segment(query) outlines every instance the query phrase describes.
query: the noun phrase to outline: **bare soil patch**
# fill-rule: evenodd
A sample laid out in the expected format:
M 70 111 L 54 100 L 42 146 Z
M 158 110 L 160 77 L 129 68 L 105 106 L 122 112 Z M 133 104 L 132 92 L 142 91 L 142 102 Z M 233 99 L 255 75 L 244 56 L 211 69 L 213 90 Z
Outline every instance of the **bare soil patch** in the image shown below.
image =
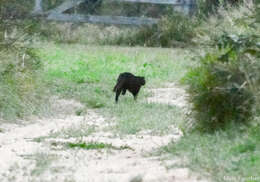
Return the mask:
M 152 96 L 148 98 L 148 102 L 152 102 L 166 104 L 177 106 L 183 108 L 188 106 L 187 100 L 187 96 L 188 96 L 184 89 L 174 83 L 167 83 L 163 88 L 159 88 L 149 89 L 148 91 L 152 93 Z
M 39 119 L 35 122 L 26 126 L 16 126 L 0 133 L 0 181 L 6 182 L 13 181 L 40 181 L 47 182 L 51 181 L 60 182 L 142 182 L 191 182 L 204 181 L 186 168 L 167 169 L 167 163 L 173 165 L 179 162 L 178 158 L 166 162 L 161 160 L 162 156 L 155 157 L 148 154 L 158 148 L 180 138 L 182 134 L 176 127 L 171 126 L 172 130 L 169 135 L 154 135 L 149 131 L 142 131 L 134 135 L 127 135 L 121 136 L 106 130 L 115 124 L 108 121 L 94 110 L 87 109 L 83 116 L 78 116 L 74 113 L 79 109 L 84 108 L 81 104 L 72 100 L 63 100 L 56 99 L 53 111 L 58 113 L 56 118 Z M 147 101 L 171 104 L 182 107 L 185 103 L 185 93 L 179 88 L 175 87 L 152 89 L 154 96 Z M 67 143 L 84 143 L 88 144 L 92 142 L 110 144 L 116 148 L 107 148 L 96 150 L 88 150 L 81 148 L 71 148 L 67 147 Z M 94 128 L 94 130 L 88 134 L 75 137 L 72 135 L 66 136 L 66 132 L 61 132 L 72 127 L 79 131 L 84 127 Z

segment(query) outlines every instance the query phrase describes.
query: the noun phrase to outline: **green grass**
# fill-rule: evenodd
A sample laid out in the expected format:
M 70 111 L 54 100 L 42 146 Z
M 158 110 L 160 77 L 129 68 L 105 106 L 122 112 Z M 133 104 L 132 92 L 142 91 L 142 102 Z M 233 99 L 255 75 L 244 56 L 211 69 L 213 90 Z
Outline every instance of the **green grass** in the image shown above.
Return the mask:
M 68 142 L 67 147 L 72 148 L 80 148 L 88 150 L 92 150 L 105 149 L 122 150 L 133 150 L 132 148 L 126 145 L 118 147 L 114 146 L 111 144 L 102 143 L 96 142 L 91 142 L 87 143 L 83 142 L 78 142 L 80 143 L 69 143 Z
M 207 134 L 203 134 L 195 132 L 185 136 L 177 143 L 173 143 L 162 148 L 162 151 L 169 153 L 176 157 L 178 156 L 184 159 L 182 165 L 190 167 L 192 170 L 197 171 L 206 176 L 211 177 L 213 181 L 222 182 L 229 177 L 237 179 L 236 181 L 255 182 L 259 182 L 260 180 L 260 143 L 260 126 L 253 126 L 249 128 L 241 125 L 234 127 L 234 125 L 223 131 L 219 131 L 215 133 Z M 259 178 L 256 180 L 249 180 L 253 177 Z
M 99 83 L 104 81 L 109 82 L 114 82 L 119 73 L 126 71 L 132 72 L 138 75 L 142 75 L 147 77 L 151 84 L 160 81 L 175 81 L 181 78 L 185 71 L 185 67 L 190 64 L 189 58 L 191 58 L 190 51 L 185 51 L 181 49 L 176 49 L 144 48 L 103 47 L 76 45 L 60 45 L 48 44 L 42 49 L 41 57 L 46 60 L 45 65 L 50 79 L 56 78 L 57 79 L 66 79 L 64 80 L 80 84 L 87 83 L 89 84 L 94 83 Z
M 122 133 L 133 134 L 143 130 L 151 130 L 158 134 L 166 134 L 168 131 L 170 125 L 175 125 L 181 123 L 184 119 L 183 112 L 178 108 L 173 106 L 169 106 L 164 104 L 146 103 L 139 101 L 136 104 L 132 99 L 123 99 L 119 104 L 114 106 L 113 113 L 110 113 L 110 108 L 104 111 L 112 116 L 116 113 L 117 119 L 117 124 L 114 131 L 118 131 Z
M 8 54 L 12 54 L 14 55 L 19 53 L 8 53 L 0 51 L 0 98 L 0 118 L 8 122 L 14 122 L 18 119 L 24 119 L 32 115 L 37 115 L 43 116 L 49 113 L 48 93 L 48 89 L 45 89 L 45 84 L 41 77 L 41 70 L 34 70 L 27 67 L 23 69 L 18 64 L 14 64 L 16 58 L 10 58 Z
M 88 125 L 87 123 L 82 123 L 78 125 L 73 125 L 68 128 L 62 129 L 58 131 L 51 133 L 47 136 L 43 136 L 39 137 L 33 139 L 34 142 L 41 142 L 45 140 L 45 139 L 54 138 L 65 138 L 63 139 L 72 138 L 80 138 L 88 136 L 93 133 L 95 132 L 95 127 L 93 126 Z
M 162 86 L 167 82 L 178 82 L 185 73 L 188 67 L 192 65 L 191 57 L 192 55 L 189 50 L 177 49 L 145 48 L 104 47 L 100 46 L 68 45 L 45 44 L 39 56 L 44 60 L 45 78 L 54 94 L 58 94 L 67 98 L 74 98 L 84 104 L 89 108 L 98 108 L 99 113 L 111 118 L 116 122 L 115 132 L 125 133 L 129 133 L 133 134 L 141 130 L 151 129 L 157 132 L 167 132 L 167 126 L 183 120 L 183 116 L 178 108 L 157 104 L 148 104 L 146 100 L 150 93 L 141 88 L 141 90 L 136 103 L 133 98 L 128 92 L 125 96 L 121 96 L 117 105 L 114 100 L 115 95 L 112 91 L 120 72 L 131 72 L 137 75 L 146 76 L 146 84 L 145 88 L 154 88 Z

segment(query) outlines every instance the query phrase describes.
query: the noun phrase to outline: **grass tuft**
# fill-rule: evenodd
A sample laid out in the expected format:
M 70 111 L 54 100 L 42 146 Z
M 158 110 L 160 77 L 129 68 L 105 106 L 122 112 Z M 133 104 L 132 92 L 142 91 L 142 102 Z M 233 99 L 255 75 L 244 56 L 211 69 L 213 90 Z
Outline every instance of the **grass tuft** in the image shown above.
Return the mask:
M 126 145 L 118 147 L 114 146 L 111 144 L 102 143 L 96 142 L 91 142 L 87 143 L 83 142 L 84 143 L 79 142 L 81 143 L 69 143 L 66 145 L 70 148 L 80 148 L 88 150 L 92 150 L 105 149 L 122 150 L 133 150 L 132 148 Z

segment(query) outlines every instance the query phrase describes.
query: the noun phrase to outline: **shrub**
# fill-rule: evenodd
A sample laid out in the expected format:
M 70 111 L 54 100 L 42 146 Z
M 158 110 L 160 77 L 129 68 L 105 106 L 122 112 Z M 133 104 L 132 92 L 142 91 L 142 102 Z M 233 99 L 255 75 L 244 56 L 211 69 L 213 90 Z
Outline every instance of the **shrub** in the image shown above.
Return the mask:
M 260 66 L 259 60 L 260 56 L 260 34 L 258 33 L 259 25 L 255 23 L 255 19 L 249 19 L 248 15 L 240 18 L 231 19 L 232 22 L 236 20 L 236 27 L 228 32 L 221 28 L 226 22 L 222 21 L 218 27 L 213 27 L 219 31 L 213 37 L 211 33 L 203 35 L 210 35 L 208 38 L 208 45 L 212 45 L 211 49 L 206 55 L 199 58 L 199 66 L 190 70 L 182 80 L 189 85 L 188 91 L 190 95 L 190 101 L 193 105 L 192 109 L 196 122 L 195 127 L 201 131 L 211 131 L 219 128 L 223 128 L 227 124 L 233 122 L 247 122 L 251 116 L 256 113 L 257 106 L 259 106 L 259 90 L 260 76 L 259 72 Z M 244 28 L 238 34 L 240 26 Z M 206 33 L 213 31 L 212 29 L 207 29 Z M 240 23 L 247 23 L 250 22 L 250 24 L 241 25 Z
M 124 34 L 122 34 L 113 42 L 117 44 L 130 45 L 153 46 L 170 47 L 174 47 L 180 45 L 187 44 L 191 45 L 191 40 L 195 35 L 194 28 L 199 24 L 195 17 L 194 18 L 188 17 L 179 12 L 171 12 L 161 18 L 158 24 L 150 26 L 145 26 L 135 31 L 131 30 Z
M 214 15 L 207 17 L 206 21 L 202 21 L 200 25 L 195 28 L 196 35 L 193 40 L 196 44 L 210 46 L 214 47 L 216 42 L 214 42 L 220 38 L 223 34 L 225 32 L 231 35 L 233 34 L 238 35 L 244 35 L 259 34 L 260 30 L 255 27 L 256 15 L 257 10 L 255 5 L 251 3 L 247 3 L 235 8 L 230 6 L 225 8 L 224 7 L 220 7 L 217 12 L 217 15 Z
M 14 19 L 27 17 L 31 11 L 33 7 L 34 3 L 34 1 L 32 0 L 1 0 L 0 3 L 0 19 Z
M 203 16 L 208 14 L 216 12 L 218 8 L 222 6 L 223 7 L 234 6 L 238 5 L 244 1 L 242 0 L 198 0 L 197 3 L 198 11 L 199 9 L 198 14 Z
M 13 20 L 11 22 L 8 20 L 0 20 L 0 86 L 0 119 L 11 119 L 22 118 L 29 115 L 34 114 L 42 113 L 46 108 L 43 102 L 46 102 L 45 91 L 43 88 L 43 83 L 39 76 L 41 68 L 41 62 L 37 55 L 38 50 L 32 47 L 31 46 L 31 40 L 27 33 L 24 32 L 28 31 Z

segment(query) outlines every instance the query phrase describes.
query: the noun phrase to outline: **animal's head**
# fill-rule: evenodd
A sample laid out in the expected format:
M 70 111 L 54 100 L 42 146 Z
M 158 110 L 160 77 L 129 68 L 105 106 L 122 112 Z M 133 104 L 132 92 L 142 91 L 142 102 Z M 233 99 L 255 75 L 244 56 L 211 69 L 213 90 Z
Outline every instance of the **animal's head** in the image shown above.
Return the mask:
M 145 77 L 140 77 L 140 83 L 141 85 L 145 85 L 146 81 L 145 83 Z

